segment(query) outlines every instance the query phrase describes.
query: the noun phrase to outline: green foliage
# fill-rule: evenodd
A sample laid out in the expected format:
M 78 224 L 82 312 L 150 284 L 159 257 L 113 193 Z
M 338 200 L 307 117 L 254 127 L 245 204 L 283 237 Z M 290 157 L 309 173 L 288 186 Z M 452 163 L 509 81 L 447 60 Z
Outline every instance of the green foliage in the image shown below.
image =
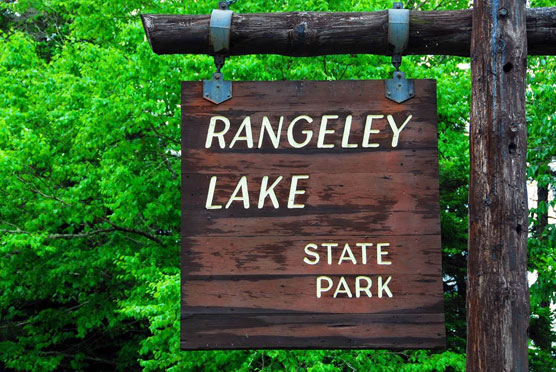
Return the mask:
M 549 216 L 549 209 L 554 213 L 556 202 L 554 198 L 540 199 L 542 191 L 556 193 L 556 144 L 553 138 L 556 131 L 556 114 L 550 102 L 554 98 L 556 58 L 529 58 L 529 66 L 531 71 L 528 76 L 528 124 L 534 123 L 528 126 L 528 176 L 532 183 L 531 189 L 537 192 L 536 206 L 530 209 L 531 234 L 528 246 L 529 271 L 534 273 L 537 277 L 534 283 L 530 288 L 532 314 L 530 328 L 530 336 L 532 340 L 532 347 L 530 353 L 533 362 L 531 368 L 535 371 L 545 371 L 549 365 L 552 370 L 556 370 L 556 348 L 554 344 L 556 337 L 553 326 L 555 319 L 555 315 L 550 306 L 556 302 L 556 226 Z
M 430 56 L 404 58 L 403 69 L 409 77 L 438 79 L 440 177 L 448 352 L 415 351 L 399 352 L 383 351 L 308 350 L 289 351 L 271 350 L 191 352 L 179 351 L 179 308 L 180 286 L 179 259 L 180 223 L 179 111 L 180 81 L 209 78 L 214 62 L 207 56 L 156 56 L 147 44 L 138 15 L 142 13 L 172 13 L 208 14 L 217 1 L 128 0 L 105 2 L 86 0 L 23 0 L 0 2 L 0 208 L 0 369 L 39 371 L 66 370 L 226 371 L 464 371 L 465 358 L 465 287 L 467 234 L 468 146 L 467 135 L 470 91 L 468 59 Z M 225 76 L 235 80 L 358 79 L 384 79 L 392 74 L 389 58 L 369 55 L 302 58 L 257 55 L 231 58 L 224 67 Z M 554 190 L 554 175 L 548 165 L 555 157 L 553 97 L 556 61 L 552 58 L 530 60 L 529 117 L 529 178 Z M 538 280 L 531 289 L 533 319 L 554 319 L 545 301 L 555 300 L 554 257 L 556 230 L 550 223 L 540 234 L 533 234 L 530 243 L 530 270 L 538 272 Z M 322 0 L 257 1 L 241 0 L 232 6 L 236 12 L 319 11 L 367 11 L 389 9 L 391 2 L 375 0 L 356 1 Z M 543 371 L 553 367 L 554 350 L 541 349 L 533 342 L 531 348 L 532 370 Z M 406 6 L 422 10 L 466 8 L 467 0 L 409 2 Z M 542 204 L 532 212 L 532 232 L 548 205 Z M 544 339 L 555 340 L 550 328 Z
M 552 57 L 528 58 L 529 69 L 527 94 L 528 146 L 528 176 L 531 182 L 531 188 L 537 192 L 536 206 L 530 209 L 530 237 L 528 247 L 528 259 L 529 271 L 538 276 L 530 288 L 531 310 L 530 336 L 533 342 L 530 350 L 531 370 L 535 371 L 556 370 L 556 333 L 554 332 L 555 314 L 551 307 L 556 301 L 556 226 L 554 218 L 556 207 L 556 145 L 554 134 L 556 130 L 556 114 L 550 102 L 554 100 L 556 59 Z M 535 0 L 532 5 L 537 7 L 552 6 L 544 0 Z M 548 198 L 541 200 L 542 191 Z

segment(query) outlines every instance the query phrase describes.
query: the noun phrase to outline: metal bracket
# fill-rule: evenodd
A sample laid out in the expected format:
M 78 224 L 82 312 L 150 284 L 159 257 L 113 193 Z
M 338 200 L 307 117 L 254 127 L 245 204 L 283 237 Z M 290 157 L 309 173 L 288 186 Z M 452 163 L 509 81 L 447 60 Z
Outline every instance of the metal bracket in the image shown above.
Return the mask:
M 203 98 L 215 104 L 219 104 L 232 98 L 232 82 L 230 81 L 223 80 L 223 75 L 219 72 L 215 72 L 212 77 L 212 80 L 203 80 Z
M 409 9 L 403 9 L 403 3 L 396 2 L 393 9 L 388 9 L 388 42 L 393 47 L 392 56 L 392 63 L 396 70 L 393 75 L 393 79 L 386 80 L 385 85 L 385 94 L 387 98 L 399 103 L 403 102 L 414 97 L 414 84 L 413 80 L 406 80 L 404 73 L 399 70 L 402 62 L 402 54 L 407 48 L 409 36 Z
M 219 2 L 219 9 L 214 9 L 211 14 L 209 29 L 209 38 L 213 51 L 217 70 L 213 75 L 212 80 L 203 80 L 203 98 L 215 104 L 219 104 L 232 98 L 232 82 L 224 80 L 220 70 L 224 64 L 225 56 L 229 53 L 230 31 L 233 11 L 227 9 L 228 7 L 227 2 Z
M 388 79 L 385 84 L 386 94 L 387 98 L 398 103 L 401 103 L 415 96 L 414 89 L 414 81 L 405 79 L 405 74 L 400 71 L 395 71 L 394 74 L 393 79 Z
M 409 32 L 409 9 L 403 9 L 403 3 L 394 3 L 394 9 L 388 9 L 388 43 L 393 46 L 393 56 L 399 56 L 401 60 L 402 53 L 406 50 L 408 44 Z
M 227 54 L 229 50 L 230 32 L 233 11 L 226 9 L 214 9 L 211 14 L 209 29 L 209 35 L 210 43 L 212 46 L 214 54 Z

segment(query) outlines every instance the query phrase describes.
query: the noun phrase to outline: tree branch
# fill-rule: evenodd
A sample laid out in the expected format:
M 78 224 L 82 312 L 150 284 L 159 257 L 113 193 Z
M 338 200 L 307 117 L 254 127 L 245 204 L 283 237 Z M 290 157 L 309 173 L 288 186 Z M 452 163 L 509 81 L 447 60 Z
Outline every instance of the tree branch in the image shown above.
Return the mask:
M 31 184 L 31 183 L 25 180 L 18 175 L 18 176 L 15 177 L 21 182 L 28 186 L 28 190 L 34 193 L 42 196 L 45 198 L 57 201 L 67 206 L 69 205 L 68 203 L 52 195 L 48 195 L 33 187 L 35 186 Z
M 140 230 L 120 226 L 112 222 L 105 218 L 102 220 L 109 224 L 115 228 L 115 230 L 136 234 L 144 237 L 159 244 L 163 243 L 157 238 L 152 235 Z
M 171 166 L 171 165 L 168 159 L 165 155 L 166 154 L 161 154 L 161 157 L 164 163 L 169 171 L 172 175 L 172 179 L 177 179 L 177 176 L 175 172 Z
M 82 233 L 72 234 L 50 234 L 46 236 L 46 239 L 69 239 L 86 238 L 94 235 L 116 231 L 125 232 L 142 236 L 161 245 L 163 242 L 154 236 L 143 231 L 131 228 L 128 228 L 117 225 L 103 217 L 103 221 L 111 225 L 113 228 L 106 229 L 102 229 L 94 230 Z M 8 230 L 6 229 L 0 230 L 1 233 L 14 234 L 21 234 L 32 235 L 33 233 L 29 231 L 25 231 L 20 229 L 16 226 L 16 230 Z M 8 223 L 6 224 L 13 225 Z

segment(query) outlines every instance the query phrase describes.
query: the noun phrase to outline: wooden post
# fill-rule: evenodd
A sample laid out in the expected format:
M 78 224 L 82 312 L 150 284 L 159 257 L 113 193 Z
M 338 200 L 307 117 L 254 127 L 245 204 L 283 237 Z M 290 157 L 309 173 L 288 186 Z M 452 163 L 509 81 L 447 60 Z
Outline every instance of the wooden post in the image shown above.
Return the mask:
M 527 279 L 527 237 L 528 219 L 526 183 L 526 143 L 527 129 L 525 115 L 525 97 L 527 54 L 526 21 L 525 0 L 475 0 L 473 15 L 473 27 L 471 49 L 472 88 L 470 149 L 471 159 L 469 202 L 469 242 L 467 318 L 468 322 L 467 371 L 489 371 L 528 372 L 527 348 L 528 344 L 527 332 L 529 311 L 529 297 Z

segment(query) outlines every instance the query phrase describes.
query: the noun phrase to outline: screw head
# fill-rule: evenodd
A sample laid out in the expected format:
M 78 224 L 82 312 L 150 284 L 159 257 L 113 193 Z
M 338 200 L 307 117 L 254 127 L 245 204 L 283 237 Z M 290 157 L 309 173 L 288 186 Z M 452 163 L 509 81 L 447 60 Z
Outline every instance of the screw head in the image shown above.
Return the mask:
M 507 9 L 505 8 L 501 8 L 499 11 L 499 15 L 503 17 L 509 16 L 508 15 L 509 13 Z

